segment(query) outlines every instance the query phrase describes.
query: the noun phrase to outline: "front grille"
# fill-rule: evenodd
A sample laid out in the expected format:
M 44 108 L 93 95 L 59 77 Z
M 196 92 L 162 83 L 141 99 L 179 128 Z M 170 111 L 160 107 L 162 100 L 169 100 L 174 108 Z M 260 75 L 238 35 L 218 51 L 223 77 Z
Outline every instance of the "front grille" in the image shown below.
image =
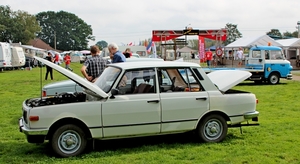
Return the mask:
M 28 123 L 27 116 L 27 111 L 23 110 L 23 118 L 25 123 L 27 124 Z

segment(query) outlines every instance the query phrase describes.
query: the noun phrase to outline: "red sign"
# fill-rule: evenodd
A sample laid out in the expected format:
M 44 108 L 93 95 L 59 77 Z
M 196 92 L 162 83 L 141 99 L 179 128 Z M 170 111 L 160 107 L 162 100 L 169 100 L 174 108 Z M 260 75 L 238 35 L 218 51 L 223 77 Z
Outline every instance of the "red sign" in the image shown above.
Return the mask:
M 216 51 L 216 55 L 220 57 L 223 55 L 223 52 L 221 48 L 217 48 Z
M 156 42 L 167 41 L 184 35 L 188 35 L 197 34 L 202 37 L 214 40 L 223 41 L 225 41 L 227 37 L 227 30 L 224 28 L 220 29 L 208 30 L 153 30 L 152 33 L 152 41 Z M 186 33 L 189 31 L 191 33 Z
M 157 42 L 161 41 L 165 41 L 177 38 L 178 37 L 183 36 L 183 31 L 181 30 L 153 30 L 152 33 L 152 41 Z
M 214 40 L 225 41 L 227 37 L 227 32 L 226 34 L 227 30 L 225 29 L 220 29 L 216 30 L 200 30 L 199 36 L 200 36 L 210 39 Z

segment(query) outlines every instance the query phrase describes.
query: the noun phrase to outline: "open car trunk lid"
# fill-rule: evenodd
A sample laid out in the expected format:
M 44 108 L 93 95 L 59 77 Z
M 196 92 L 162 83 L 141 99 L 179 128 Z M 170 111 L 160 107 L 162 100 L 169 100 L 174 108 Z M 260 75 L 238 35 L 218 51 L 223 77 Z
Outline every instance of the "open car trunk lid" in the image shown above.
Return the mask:
M 247 71 L 237 70 L 220 70 L 218 71 L 214 71 L 206 75 L 208 75 L 208 76 L 211 80 L 218 88 L 221 91 L 225 92 L 235 86 L 248 78 L 252 75 L 251 73 Z

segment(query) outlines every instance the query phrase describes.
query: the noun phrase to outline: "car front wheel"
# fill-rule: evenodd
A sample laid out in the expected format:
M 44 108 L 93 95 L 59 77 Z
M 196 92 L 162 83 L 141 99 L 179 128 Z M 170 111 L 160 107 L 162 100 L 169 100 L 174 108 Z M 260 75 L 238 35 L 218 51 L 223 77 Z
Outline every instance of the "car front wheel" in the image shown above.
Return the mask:
M 213 114 L 206 117 L 201 121 L 200 122 L 197 129 L 197 133 L 200 140 L 204 142 L 221 142 L 226 137 L 228 128 L 226 121 L 222 116 Z
M 58 128 L 54 133 L 51 139 L 51 145 L 54 152 L 58 155 L 62 157 L 67 157 L 76 156 L 80 154 L 86 149 L 87 143 L 86 135 L 85 135 L 83 130 L 77 126 L 72 124 L 68 124 Z

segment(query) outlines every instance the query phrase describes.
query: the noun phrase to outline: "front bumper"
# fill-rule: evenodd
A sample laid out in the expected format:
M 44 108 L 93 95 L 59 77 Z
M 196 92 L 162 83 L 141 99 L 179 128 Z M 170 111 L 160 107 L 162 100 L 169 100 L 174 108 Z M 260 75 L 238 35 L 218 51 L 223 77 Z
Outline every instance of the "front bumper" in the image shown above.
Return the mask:
M 22 116 L 19 120 L 19 128 L 20 132 L 21 132 L 28 136 L 33 135 L 46 136 L 48 132 L 48 129 L 31 129 L 27 127 L 24 123 L 24 120 Z
M 287 80 L 292 80 L 293 79 L 292 74 L 287 74 Z

